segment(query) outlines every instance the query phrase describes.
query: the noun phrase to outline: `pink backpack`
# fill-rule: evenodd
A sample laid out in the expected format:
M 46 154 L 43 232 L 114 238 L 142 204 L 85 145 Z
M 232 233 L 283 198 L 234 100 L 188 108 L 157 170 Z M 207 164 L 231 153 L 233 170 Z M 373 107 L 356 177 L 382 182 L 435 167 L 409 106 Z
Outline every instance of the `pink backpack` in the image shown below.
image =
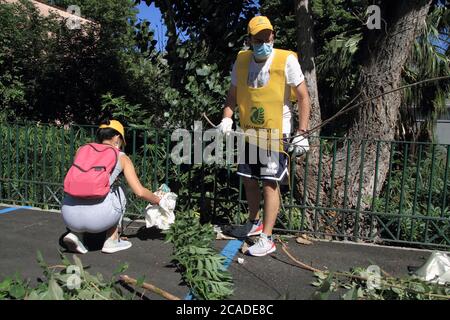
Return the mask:
M 80 147 L 76 155 L 73 163 L 64 180 L 64 192 L 74 197 L 83 198 L 101 198 L 106 196 L 110 190 L 110 177 L 118 161 L 119 149 L 102 144 L 94 143 L 90 143 Z

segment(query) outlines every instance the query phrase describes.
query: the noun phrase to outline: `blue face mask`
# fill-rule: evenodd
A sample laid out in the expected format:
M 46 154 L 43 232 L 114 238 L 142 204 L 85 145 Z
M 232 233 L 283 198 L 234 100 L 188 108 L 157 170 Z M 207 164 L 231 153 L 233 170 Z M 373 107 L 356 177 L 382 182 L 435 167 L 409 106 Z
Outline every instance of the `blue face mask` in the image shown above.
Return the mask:
M 263 60 L 269 57 L 272 52 L 273 48 L 273 44 L 271 43 L 263 43 L 261 44 L 254 44 L 252 45 L 253 49 L 253 54 L 256 59 L 259 59 Z

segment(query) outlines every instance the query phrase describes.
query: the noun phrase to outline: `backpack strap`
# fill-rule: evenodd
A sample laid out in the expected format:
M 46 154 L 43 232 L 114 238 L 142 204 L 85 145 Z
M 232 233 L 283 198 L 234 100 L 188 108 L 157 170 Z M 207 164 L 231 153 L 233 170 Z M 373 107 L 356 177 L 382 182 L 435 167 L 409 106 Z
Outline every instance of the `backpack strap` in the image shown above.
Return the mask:
M 105 145 L 105 149 L 104 150 L 100 150 L 96 148 L 96 147 L 93 143 L 89 143 L 84 146 L 89 146 L 98 152 L 101 152 L 107 149 L 111 149 L 114 151 L 115 157 L 115 163 L 112 169 L 111 170 L 110 175 L 112 174 L 114 170 L 117 165 L 118 159 L 119 158 L 118 155 L 120 152 L 117 148 L 113 147 L 114 146 Z

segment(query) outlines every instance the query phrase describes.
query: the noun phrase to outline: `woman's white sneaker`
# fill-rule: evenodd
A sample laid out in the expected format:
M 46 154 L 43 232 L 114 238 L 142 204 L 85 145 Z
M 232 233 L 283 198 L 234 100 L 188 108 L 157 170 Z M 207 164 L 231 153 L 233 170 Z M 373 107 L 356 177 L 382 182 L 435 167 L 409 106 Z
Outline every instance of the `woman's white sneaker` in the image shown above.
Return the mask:
M 103 253 L 113 253 L 124 250 L 129 249 L 132 245 L 133 244 L 129 241 L 117 239 L 116 240 L 108 239 L 107 239 L 104 244 L 102 250 Z
M 69 251 L 84 254 L 88 252 L 88 251 L 84 246 L 80 239 L 79 240 L 78 236 L 73 233 L 69 232 L 63 239 L 63 241 Z

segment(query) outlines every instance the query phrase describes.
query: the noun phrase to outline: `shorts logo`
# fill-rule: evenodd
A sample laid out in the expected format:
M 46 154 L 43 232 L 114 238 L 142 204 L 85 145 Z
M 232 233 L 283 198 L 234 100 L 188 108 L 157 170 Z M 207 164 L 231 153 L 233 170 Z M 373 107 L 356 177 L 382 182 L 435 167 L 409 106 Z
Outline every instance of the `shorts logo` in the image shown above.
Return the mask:
M 278 170 L 278 165 L 277 163 L 273 161 L 269 161 L 268 165 L 267 163 L 267 169 L 266 167 L 265 174 L 268 175 L 276 175 L 276 174 Z
M 251 110 L 250 121 L 255 124 L 258 125 L 263 125 L 265 121 L 264 120 L 264 108 L 262 107 L 253 107 Z

